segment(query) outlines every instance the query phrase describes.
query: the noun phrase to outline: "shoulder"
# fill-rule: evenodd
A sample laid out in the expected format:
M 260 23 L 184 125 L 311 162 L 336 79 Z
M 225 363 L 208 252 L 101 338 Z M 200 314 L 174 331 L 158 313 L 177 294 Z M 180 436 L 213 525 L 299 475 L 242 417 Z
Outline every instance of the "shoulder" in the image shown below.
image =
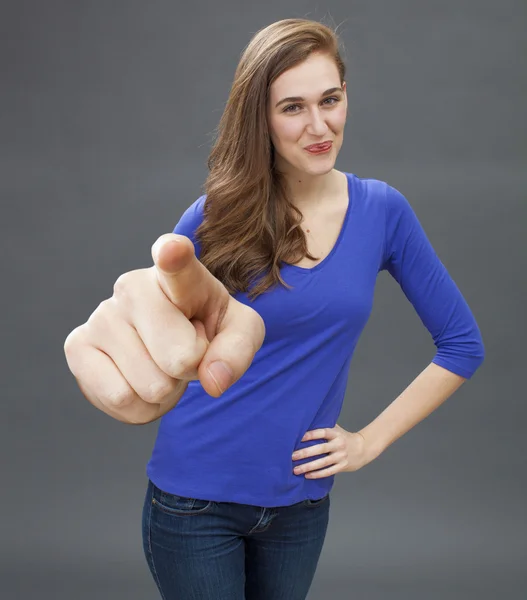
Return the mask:
M 201 223 L 203 219 L 204 203 L 205 205 L 206 195 L 201 196 L 185 209 L 173 231 L 176 233 L 184 235 L 188 235 L 190 230 L 196 229 Z
M 179 220 L 173 229 L 173 233 L 186 236 L 194 243 L 197 257 L 200 255 L 201 249 L 196 236 L 196 231 L 203 221 L 204 213 L 204 207 L 206 196 L 201 196 L 195 201 L 184 211 Z
M 196 218 L 201 220 L 203 218 L 205 202 L 206 200 L 206 195 L 202 195 L 189 206 L 183 213 L 182 217 L 192 218 L 196 219 Z
M 405 210 L 409 207 L 408 199 L 396 188 L 385 181 L 380 179 L 365 177 L 360 177 L 352 173 L 345 172 L 346 177 L 348 178 L 350 195 L 355 201 L 359 202 L 365 206 L 372 205 L 381 206 L 388 217 Z

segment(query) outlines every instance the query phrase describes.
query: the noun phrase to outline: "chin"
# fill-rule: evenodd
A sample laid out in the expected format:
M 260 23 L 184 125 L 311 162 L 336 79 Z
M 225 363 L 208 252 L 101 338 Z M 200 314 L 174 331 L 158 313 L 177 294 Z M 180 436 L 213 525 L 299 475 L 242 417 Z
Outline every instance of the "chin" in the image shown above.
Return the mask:
M 336 161 L 336 155 L 334 152 L 330 152 L 327 156 L 300 156 L 296 153 L 289 158 L 283 155 L 281 157 L 281 164 L 279 165 L 279 169 L 286 173 L 291 172 L 305 173 L 306 175 L 315 176 L 321 176 L 329 173 L 334 169 Z
M 330 160 L 320 161 L 319 164 L 305 164 L 300 167 L 299 166 L 299 170 L 313 176 L 320 176 L 325 175 L 331 172 L 334 168 L 335 164 L 335 159 Z

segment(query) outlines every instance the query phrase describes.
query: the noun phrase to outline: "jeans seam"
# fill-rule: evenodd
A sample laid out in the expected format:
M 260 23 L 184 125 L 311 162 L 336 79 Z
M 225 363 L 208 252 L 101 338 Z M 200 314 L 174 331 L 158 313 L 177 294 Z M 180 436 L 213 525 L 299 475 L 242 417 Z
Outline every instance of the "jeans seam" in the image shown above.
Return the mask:
M 153 553 L 152 549 L 151 536 L 151 520 L 153 500 L 153 488 L 152 486 L 151 497 L 149 502 L 148 517 L 148 551 L 149 549 L 152 565 L 152 569 L 155 580 L 161 596 L 163 600 L 166 600 L 162 590 L 160 582 L 155 566 L 155 562 Z
M 152 498 L 152 504 L 155 504 L 158 509 L 166 514 L 170 516 L 196 516 L 209 513 L 215 503 L 213 501 L 209 501 L 207 505 L 201 509 L 195 510 L 192 508 L 188 510 L 182 509 L 177 509 L 161 503 L 160 501 L 155 498 Z
M 270 513 L 269 521 L 267 524 L 263 529 L 258 529 L 264 517 L 265 513 L 265 511 L 263 511 L 261 516 L 259 520 L 256 525 L 255 524 L 247 534 L 248 535 L 252 535 L 258 533 L 262 533 L 266 531 L 270 526 L 276 515 L 276 512 L 275 512 L 271 510 Z

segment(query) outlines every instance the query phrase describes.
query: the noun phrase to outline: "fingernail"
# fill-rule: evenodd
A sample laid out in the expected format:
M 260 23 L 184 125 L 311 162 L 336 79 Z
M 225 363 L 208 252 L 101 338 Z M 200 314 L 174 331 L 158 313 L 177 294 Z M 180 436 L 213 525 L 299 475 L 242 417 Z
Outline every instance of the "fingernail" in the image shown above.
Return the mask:
M 207 370 L 211 376 L 215 383 L 220 393 L 223 394 L 226 389 L 231 385 L 234 378 L 234 374 L 228 365 L 221 361 L 216 361 L 208 365 Z

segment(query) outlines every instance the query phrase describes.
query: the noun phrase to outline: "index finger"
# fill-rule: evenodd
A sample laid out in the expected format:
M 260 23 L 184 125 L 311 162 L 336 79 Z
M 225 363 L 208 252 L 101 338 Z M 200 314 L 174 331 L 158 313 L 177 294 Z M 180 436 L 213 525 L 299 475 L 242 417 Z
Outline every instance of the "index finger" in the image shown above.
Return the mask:
M 194 244 L 188 237 L 172 233 L 168 233 L 159 237 L 152 247 L 152 254 L 159 284 L 170 301 L 189 319 L 195 317 L 206 323 L 210 318 L 212 314 L 226 308 L 229 297 L 228 290 L 206 268 L 195 256 Z

